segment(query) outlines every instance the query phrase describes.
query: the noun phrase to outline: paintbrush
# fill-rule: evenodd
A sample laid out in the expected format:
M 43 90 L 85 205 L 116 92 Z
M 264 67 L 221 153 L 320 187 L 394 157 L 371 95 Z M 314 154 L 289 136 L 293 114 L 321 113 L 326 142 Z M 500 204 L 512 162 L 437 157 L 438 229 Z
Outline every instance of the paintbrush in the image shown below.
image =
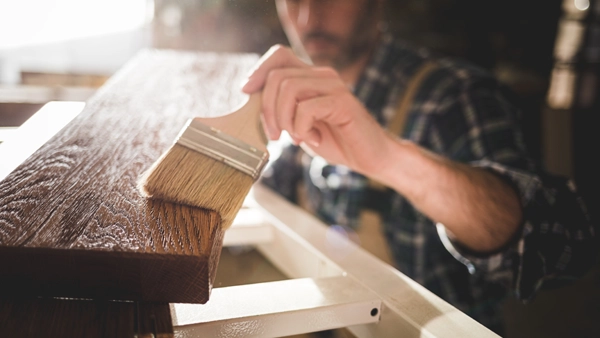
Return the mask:
M 216 211 L 221 216 L 221 227 L 225 229 L 230 226 L 255 181 L 257 180 L 268 160 L 269 154 L 266 147 L 267 141 L 260 119 L 261 103 L 261 92 L 250 94 L 248 101 L 232 113 L 218 117 L 206 118 L 195 118 L 188 120 L 173 144 L 141 177 L 138 183 L 138 187 L 143 196 Z

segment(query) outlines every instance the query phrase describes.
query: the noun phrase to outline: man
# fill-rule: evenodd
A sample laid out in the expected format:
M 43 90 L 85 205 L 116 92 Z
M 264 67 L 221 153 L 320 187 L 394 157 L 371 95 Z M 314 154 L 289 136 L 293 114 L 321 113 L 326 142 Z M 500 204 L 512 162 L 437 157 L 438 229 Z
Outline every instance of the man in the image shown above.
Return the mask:
M 243 88 L 247 94 L 262 90 L 264 126 L 270 139 L 278 139 L 285 130 L 294 141 L 272 165 L 262 181 L 293 201 L 297 200 L 297 183 L 306 184 L 311 208 L 326 222 L 358 227 L 357 220 L 362 207 L 375 206 L 380 214 L 385 234 L 399 270 L 496 332 L 503 333 L 499 304 L 510 291 L 521 300 L 530 300 L 545 280 L 571 279 L 580 276 L 592 265 L 595 255 L 594 229 L 571 182 L 547 175 L 540 171 L 527 154 L 518 126 L 517 111 L 496 81 L 484 71 L 471 65 L 448 59 L 436 59 L 428 52 L 397 41 L 378 28 L 384 0 L 276 0 L 277 10 L 293 50 L 277 45 L 265 54 Z M 436 64 L 425 76 L 412 97 L 404 129 L 399 136 L 385 131 L 413 77 L 426 64 Z M 385 191 L 370 189 L 370 180 L 388 187 Z

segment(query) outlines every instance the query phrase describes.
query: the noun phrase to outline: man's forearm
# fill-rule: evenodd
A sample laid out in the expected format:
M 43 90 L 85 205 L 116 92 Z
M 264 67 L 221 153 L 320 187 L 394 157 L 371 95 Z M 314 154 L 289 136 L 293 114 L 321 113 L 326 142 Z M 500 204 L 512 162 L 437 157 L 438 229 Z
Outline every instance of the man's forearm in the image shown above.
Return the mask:
M 394 139 L 390 138 L 392 152 L 385 166 L 372 177 L 389 185 L 409 200 L 415 207 L 434 221 L 441 223 L 453 234 L 460 243 L 472 250 L 479 252 L 490 252 L 498 249 L 508 242 L 518 229 L 522 218 L 522 211 L 518 196 L 514 188 L 492 173 L 480 168 L 473 167 L 444 158 L 428 151 L 408 141 Z

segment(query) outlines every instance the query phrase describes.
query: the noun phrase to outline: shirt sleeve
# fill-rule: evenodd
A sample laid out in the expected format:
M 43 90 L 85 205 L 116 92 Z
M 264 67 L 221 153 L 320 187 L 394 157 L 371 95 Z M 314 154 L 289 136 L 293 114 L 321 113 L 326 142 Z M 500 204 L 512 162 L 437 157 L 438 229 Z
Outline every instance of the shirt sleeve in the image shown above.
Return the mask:
M 440 223 L 436 226 L 443 244 L 453 256 L 467 266 L 472 273 L 478 270 L 488 274 L 490 279 L 508 284 L 512 287 L 517 298 L 526 301 L 533 299 L 537 290 L 544 286 L 566 284 L 582 276 L 593 264 L 597 255 L 596 250 L 595 228 L 590 219 L 583 201 L 577 191 L 574 182 L 563 177 L 548 175 L 544 177 L 525 173 L 485 160 L 472 164 L 493 171 L 513 181 L 520 193 L 523 210 L 523 224 L 515 237 L 505 248 L 493 254 L 481 256 L 471 252 L 452 239 Z
M 437 225 L 438 233 L 443 244 L 456 259 L 466 265 L 471 273 L 485 272 L 486 278 L 507 284 L 512 288 L 516 297 L 523 301 L 531 300 L 542 286 L 563 284 L 581 277 L 595 262 L 597 255 L 596 225 L 591 221 L 585 205 L 573 181 L 561 176 L 551 175 L 541 170 L 527 154 L 517 122 L 516 107 L 510 104 L 494 82 L 488 79 L 482 82 L 462 83 L 454 94 L 458 98 L 445 105 L 432 127 L 438 143 L 446 145 L 442 151 L 450 158 L 488 170 L 502 178 L 518 192 L 523 210 L 523 219 L 520 229 L 511 241 L 499 251 L 488 255 L 478 255 L 461 246 L 446 231 L 442 224 Z M 444 126 L 452 125 L 451 131 L 442 131 Z

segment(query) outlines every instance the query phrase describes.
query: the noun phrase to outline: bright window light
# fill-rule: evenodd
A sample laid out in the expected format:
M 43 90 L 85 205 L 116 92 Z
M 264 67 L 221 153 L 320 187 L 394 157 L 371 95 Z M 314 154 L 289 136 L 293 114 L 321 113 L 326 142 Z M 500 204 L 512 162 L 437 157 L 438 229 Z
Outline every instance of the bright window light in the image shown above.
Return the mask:
M 36 44 L 41 44 L 133 30 L 141 27 L 149 22 L 152 18 L 153 0 L 30 0 L 8 1 L 1 0 L 0 5 L 0 49 L 12 48 Z
M 590 4 L 589 0 L 574 0 L 574 4 L 577 9 L 581 11 L 584 11 L 588 9 L 590 5 Z

